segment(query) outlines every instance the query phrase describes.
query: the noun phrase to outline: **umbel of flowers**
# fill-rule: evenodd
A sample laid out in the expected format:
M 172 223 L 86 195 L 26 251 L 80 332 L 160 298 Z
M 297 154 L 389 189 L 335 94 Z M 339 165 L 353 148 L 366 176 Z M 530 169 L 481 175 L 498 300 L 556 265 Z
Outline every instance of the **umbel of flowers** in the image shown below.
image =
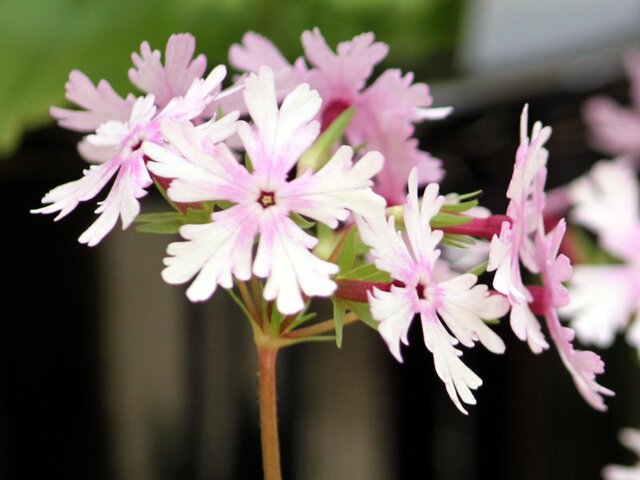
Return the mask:
M 515 335 L 538 353 L 549 347 L 537 316 L 543 317 L 549 335 L 583 398 L 596 409 L 606 410 L 603 397 L 613 393 L 595 381 L 605 366 L 595 353 L 573 349 L 573 330 L 560 324 L 556 310 L 569 302 L 564 284 L 572 274 L 569 259 L 558 251 L 566 228 L 563 220 L 548 232 L 543 221 L 548 129 L 536 123 L 529 137 L 526 106 L 520 122 L 521 141 L 507 195 L 510 202 L 505 215 L 475 216 L 476 194 L 441 196 L 437 182 L 443 175 L 441 162 L 420 149 L 413 130 L 417 122 L 445 117 L 450 108 L 433 108 L 427 84 L 413 82 L 412 76 L 391 68 L 371 81 L 372 68 L 387 55 L 387 46 L 365 33 L 331 51 L 317 29 L 301 35 L 305 54 L 291 65 L 268 40 L 252 32 L 230 50 L 230 63 L 243 74 L 225 89 L 226 68 L 219 64 L 206 75 L 206 59 L 201 55 L 194 58 L 195 41 L 188 33 L 170 37 L 164 55 L 143 42 L 140 54 L 134 53 L 129 78 L 143 94 L 120 97 L 104 79 L 96 85 L 77 70 L 69 75 L 67 98 L 81 109 L 52 108 L 51 113 L 63 127 L 87 133 L 78 146 L 81 154 L 91 165 L 79 179 L 55 188 L 45 195 L 36 213 L 57 213 L 56 221 L 69 213 L 81 202 L 91 200 L 111 183 L 107 196 L 98 204 L 98 218 L 78 239 L 92 247 L 101 241 L 119 221 L 124 229 L 136 221 L 141 232 L 180 234 L 180 238 L 168 245 L 162 276 L 168 284 L 189 284 L 185 292 L 191 302 L 207 301 L 220 287 L 228 291 L 250 321 L 258 353 L 261 426 L 264 472 L 267 479 L 280 479 L 274 367 L 279 348 L 306 341 L 335 340 L 340 347 L 343 327 L 359 320 L 377 330 L 399 362 L 412 320 L 419 316 L 425 345 L 433 357 L 436 372 L 456 407 L 464 414 L 482 380 L 461 360 L 462 350 L 480 343 L 493 353 L 504 354 L 505 344 L 489 323 L 508 314 Z M 470 243 L 491 240 L 488 252 L 470 271 L 460 271 L 441 254 L 445 244 L 471 254 Z M 140 214 L 140 200 L 154 183 L 173 209 L 163 214 Z M 334 302 L 334 319 L 315 321 L 312 301 L 321 298 Z M 523 269 L 538 277 L 535 285 L 525 283 Z M 489 285 L 478 278 L 486 271 L 496 271 Z

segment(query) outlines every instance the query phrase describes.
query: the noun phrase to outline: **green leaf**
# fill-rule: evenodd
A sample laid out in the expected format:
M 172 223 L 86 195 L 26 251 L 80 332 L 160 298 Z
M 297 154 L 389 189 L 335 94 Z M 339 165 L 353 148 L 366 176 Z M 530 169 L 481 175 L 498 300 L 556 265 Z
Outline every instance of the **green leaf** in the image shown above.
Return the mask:
M 338 300 L 333 300 L 333 316 L 335 324 L 335 331 L 336 347 L 341 348 L 342 344 L 343 334 L 344 318 L 346 309 L 342 301 Z
M 337 145 L 348 126 L 355 113 L 355 108 L 351 107 L 342 112 L 322 134 L 318 138 L 314 144 L 303 154 L 298 163 L 297 170 L 298 176 L 308 169 L 317 171 L 325 165 L 330 160 L 334 146 Z
M 136 226 L 135 230 L 140 233 L 163 234 L 175 234 L 179 232 L 179 229 L 185 224 L 181 221 L 169 221 L 167 222 L 148 223 Z
M 467 235 L 449 234 L 445 234 L 443 238 L 442 243 L 446 245 L 458 248 L 467 248 L 475 243 L 474 239 Z
M 183 216 L 179 212 L 171 211 L 169 212 L 147 213 L 138 215 L 134 220 L 134 223 L 157 223 L 173 221 L 177 220 L 181 220 Z

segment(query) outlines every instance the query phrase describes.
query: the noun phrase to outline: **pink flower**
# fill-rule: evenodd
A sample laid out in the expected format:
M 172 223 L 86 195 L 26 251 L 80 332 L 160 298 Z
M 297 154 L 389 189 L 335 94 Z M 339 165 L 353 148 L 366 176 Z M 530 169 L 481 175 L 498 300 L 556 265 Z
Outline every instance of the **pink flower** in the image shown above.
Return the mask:
M 555 228 L 547 235 L 539 232 L 536 239 L 537 262 L 542 280 L 544 298 L 542 312 L 545 317 L 547 328 L 565 366 L 572 376 L 575 384 L 582 396 L 594 408 L 602 411 L 607 410 L 602 395 L 613 396 L 612 391 L 598 384 L 595 380 L 595 376 L 604 372 L 604 364 L 598 355 L 589 351 L 574 350 L 572 343 L 575 333 L 572 329 L 561 325 L 557 313 L 558 308 L 566 306 L 569 302 L 569 293 L 562 283 L 570 279 L 572 270 L 568 257 L 562 254 L 558 255 L 559 250 L 566 228 L 565 221 L 561 220 Z
M 412 138 L 414 131 L 413 124 L 426 118 L 441 118 L 449 113 L 450 109 L 428 109 L 433 102 L 427 85 L 422 83 L 412 84 L 413 76 L 410 72 L 403 77 L 399 70 L 387 70 L 367 89 L 366 84 L 376 64 L 384 58 L 388 51 L 387 45 L 379 42 L 374 43 L 374 35 L 370 33 L 361 34 L 349 42 L 343 42 L 338 45 L 336 55 L 331 50 L 317 28 L 303 33 L 302 40 L 306 56 L 314 68 L 309 71 L 307 78 L 310 84 L 318 90 L 325 104 L 320 114 L 323 127 L 327 126 L 343 111 L 351 106 L 355 107 L 355 115 L 347 130 L 347 138 L 352 145 L 364 144 L 366 150 L 373 149 L 381 152 L 385 158 L 385 166 L 376 179 L 376 191 L 385 197 L 390 204 L 402 204 L 405 196 L 405 179 L 413 167 L 418 167 L 420 183 L 438 181 L 444 176 L 439 161 L 418 149 L 417 140 Z
M 429 222 L 444 203 L 444 197 L 438 195 L 438 184 L 429 184 L 419 205 L 417 194 L 417 173 L 414 168 L 409 178 L 409 192 L 404 209 L 405 236 L 396 230 L 393 216 L 387 222 L 382 211 L 374 216 L 356 217 L 359 232 L 364 243 L 371 247 L 370 253 L 379 269 L 389 272 L 395 281 L 389 292 L 375 288 L 369 295 L 369 302 L 373 318 L 380 322 L 379 331 L 394 356 L 401 362 L 400 342 L 407 344 L 408 330 L 415 314 L 420 314 L 425 344 L 433 355 L 437 374 L 445 384 L 448 394 L 459 410 L 467 414 L 461 403 L 476 404 L 471 390 L 481 386 L 482 380 L 460 360 L 461 351 L 454 347 L 459 343 L 472 348 L 477 340 L 494 353 L 504 353 L 504 343 L 482 320 L 500 318 L 508 311 L 508 304 L 503 297 L 489 294 L 486 285 L 476 285 L 477 277 L 471 274 L 455 275 L 446 281 L 438 280 L 435 272 L 440 251 L 436 248 L 442 238 L 442 231 L 432 231 Z
M 441 162 L 418 148 L 418 143 L 414 136 L 414 123 L 428 119 L 439 119 L 448 115 L 451 108 L 429 108 L 433 101 L 427 85 L 422 83 L 413 84 L 413 74 L 402 75 L 399 70 L 386 70 L 371 86 L 366 86 L 375 66 L 387 55 L 388 47 L 384 43 L 375 42 L 373 33 L 362 34 L 347 42 L 341 42 L 334 54 L 317 28 L 303 33 L 302 40 L 306 56 L 313 68 L 307 70 L 301 58 L 293 65 L 289 64 L 271 42 L 256 34 L 250 33 L 243 38 L 243 45 L 234 45 L 230 51 L 230 62 L 241 71 L 257 71 L 260 65 L 267 65 L 276 72 L 276 83 L 278 92 L 285 92 L 298 82 L 304 81 L 319 92 L 323 102 L 319 117 L 323 129 L 330 125 L 340 113 L 353 106 L 356 112 L 347 130 L 347 139 L 351 145 L 364 145 L 365 151 L 380 151 L 386 159 L 384 168 L 377 177 L 375 190 L 393 204 L 402 204 L 405 196 L 405 181 L 412 168 L 418 167 L 419 179 L 421 183 L 441 180 L 443 173 Z
M 156 105 L 161 108 L 168 104 L 172 98 L 185 95 L 195 80 L 202 77 L 206 69 L 207 63 L 206 57 L 201 54 L 193 59 L 195 48 L 195 38 L 189 34 L 173 34 L 168 40 L 165 51 L 165 59 L 164 66 L 161 62 L 161 53 L 157 50 L 152 51 L 150 45 L 146 41 L 141 44 L 140 54 L 132 53 L 132 61 L 134 65 L 129 71 L 128 75 L 131 82 L 144 92 L 154 94 Z
M 640 52 L 636 51 L 628 54 L 625 59 L 625 65 L 631 84 L 631 96 L 632 104 L 629 108 L 618 105 L 614 100 L 603 96 L 598 96 L 588 100 L 584 107 L 584 117 L 590 129 L 594 146 L 614 155 L 626 155 L 632 158 L 640 157 Z
M 590 173 L 572 184 L 569 190 L 570 199 L 574 205 L 571 219 L 595 232 L 602 248 L 623 262 L 619 264 L 601 265 L 577 265 L 571 283 L 572 302 L 560 313 L 572 319 L 572 325 L 581 341 L 604 347 L 610 346 L 616 334 L 627 328 L 627 341 L 640 351 L 639 323 L 640 301 L 640 256 L 637 249 L 640 238 L 640 213 L 638 207 L 640 196 L 634 170 L 623 160 L 598 162 Z
M 517 151 L 513 175 L 507 191 L 507 196 L 510 200 L 506 215 L 512 219 L 512 223 L 504 222 L 499 236 L 494 236 L 491 243 L 488 267 L 488 271 L 496 271 L 493 284 L 497 291 L 507 296 L 511 306 L 510 322 L 514 332 L 519 339 L 527 341 L 534 354 L 548 348 L 548 344 L 544 338 L 540 324 L 527 305 L 534 299 L 523 283 L 520 267 L 520 261 L 531 271 L 537 274 L 538 268 L 535 258 L 534 236 L 542 227 L 542 218 L 544 190 L 548 152 L 544 147 L 551 134 L 551 127 L 543 127 L 539 121 L 534 124 L 530 140 L 527 133 L 528 115 L 528 106 L 525 105 L 521 116 L 520 127 L 521 142 Z
M 183 226 L 179 232 L 187 240 L 169 245 L 163 279 L 172 284 L 184 283 L 195 277 L 186 294 L 193 302 L 208 299 L 219 285 L 225 288 L 233 287 L 233 276 L 246 282 L 253 274 L 266 280 L 263 294 L 266 300 L 276 300 L 278 309 L 285 314 L 298 313 L 304 306 L 303 296 L 330 296 L 337 286 L 329 276 L 338 272 L 338 267 L 315 256 L 310 251 L 318 241 L 295 224 L 290 215 L 295 212 L 334 228 L 352 212 L 370 214 L 384 209 L 384 200 L 371 191 L 371 177 L 381 169 L 383 160 L 379 153 L 371 152 L 354 165 L 351 160 L 353 153 L 350 147 L 341 147 L 323 168 L 315 173 L 309 171 L 289 182 L 287 175 L 304 151 L 313 143 L 319 132 L 319 123 L 312 120 L 320 109 L 321 101 L 317 92 L 302 84 L 288 94 L 278 110 L 273 71 L 263 66 L 258 75 L 252 74 L 245 80 L 244 99 L 254 125 L 241 122 L 238 132 L 253 167 L 252 173 L 239 164 L 227 146 L 222 144 L 207 152 L 202 149 L 193 127 L 187 123 L 167 122 L 163 127 L 164 136 L 176 151 L 149 143 L 144 144 L 144 152 L 157 162 L 149 165 L 150 170 L 159 175 L 175 178 L 168 192 L 174 201 L 197 201 L 224 200 L 234 203 L 230 208 L 214 213 L 210 224 Z M 252 253 L 254 241 L 259 236 L 255 260 Z
M 173 97 L 159 112 L 154 94 L 138 98 L 129 110 L 127 100 L 119 99 L 106 82 L 99 84 L 96 90 L 82 74 L 72 72 L 67 88 L 68 97 L 87 109 L 84 113 L 54 108 L 52 112 L 62 124 L 78 130 L 93 128 L 100 122 L 94 134 L 86 136 L 79 148 L 87 158 L 95 163 L 86 170 L 82 178 L 54 188 L 43 197 L 42 203 L 50 204 L 31 212 L 36 213 L 58 213 L 56 221 L 73 211 L 79 202 L 92 199 L 115 177 L 109 193 L 96 210 L 100 217 L 79 237 L 79 242 L 94 246 L 113 228 L 119 216 L 124 229 L 128 227 L 140 211 L 139 199 L 146 194 L 145 189 L 153 183 L 145 165 L 144 155 L 140 147 L 144 141 L 161 142 L 160 123 L 164 120 L 186 121 L 198 117 L 219 90 L 226 71 L 224 66 L 217 66 L 206 79 L 196 79 L 182 97 Z
M 610 465 L 605 467 L 602 472 L 603 478 L 606 480 L 637 480 L 640 476 L 640 459 L 635 465 L 630 467 L 618 465 Z M 640 457 L 640 430 L 630 428 L 626 428 L 619 432 L 620 443 Z

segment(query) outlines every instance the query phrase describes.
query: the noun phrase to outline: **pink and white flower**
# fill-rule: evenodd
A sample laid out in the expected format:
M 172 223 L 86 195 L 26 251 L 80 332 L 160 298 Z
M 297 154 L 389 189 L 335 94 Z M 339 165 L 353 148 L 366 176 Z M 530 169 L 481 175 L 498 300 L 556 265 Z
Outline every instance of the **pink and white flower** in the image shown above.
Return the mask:
M 569 302 L 569 293 L 562 283 L 571 278 L 572 269 L 568 257 L 562 254 L 558 254 L 562 240 L 566 230 L 565 221 L 561 220 L 552 231 L 547 234 L 539 232 L 536 237 L 536 244 L 537 262 L 542 282 L 543 297 L 542 302 L 542 313 L 545 318 L 547 328 L 565 366 L 570 373 L 578 390 L 585 400 L 594 408 L 603 411 L 607 409 L 602 396 L 610 396 L 615 393 L 595 382 L 595 376 L 604 372 L 604 364 L 598 355 L 590 351 L 575 350 L 572 343 L 576 333 L 571 328 L 562 326 L 558 317 L 557 309 L 566 306 Z
M 42 203 L 50 204 L 31 212 L 36 213 L 58 213 L 56 220 L 61 219 L 73 210 L 80 202 L 92 199 L 115 177 L 109 193 L 96 210 L 100 217 L 79 237 L 79 242 L 94 246 L 112 229 L 120 216 L 123 229 L 128 227 L 140 211 L 139 198 L 143 197 L 152 180 L 146 168 L 144 155 L 140 147 L 144 141 L 161 142 L 160 124 L 164 120 L 186 121 L 198 117 L 215 97 L 226 74 L 225 66 L 218 66 L 204 79 L 196 78 L 182 96 L 171 98 L 161 110 L 153 93 L 133 100 L 131 96 L 124 100 L 117 96 L 106 82 L 101 82 L 96 89 L 86 77 L 78 72 L 72 72 L 67 87 L 67 97 L 87 110 L 78 112 L 64 109 L 52 109 L 52 114 L 59 120 L 60 124 L 76 130 L 85 131 L 95 128 L 95 133 L 87 136 L 80 145 L 80 152 L 95 164 L 86 169 L 82 178 L 54 188 L 43 197 Z M 167 48 L 171 58 L 166 70 L 157 71 L 157 82 L 150 81 L 154 55 L 145 59 L 149 64 L 139 63 L 136 78 L 141 85 L 154 89 L 160 89 L 162 85 L 179 88 L 179 79 L 189 78 L 201 68 L 178 59 L 184 57 L 185 51 L 178 51 L 180 46 L 184 49 L 184 37 L 172 37 Z M 181 78 L 178 70 L 181 64 L 186 69 Z
M 602 472 L 603 478 L 606 480 L 637 480 L 640 476 L 640 429 L 625 428 L 619 432 L 619 442 L 639 457 L 639 461 L 633 466 L 611 465 L 606 466 Z
M 568 192 L 573 205 L 572 219 L 577 223 L 587 227 L 596 233 L 601 247 L 622 262 L 617 264 L 576 265 L 571 284 L 572 302 L 560 313 L 570 318 L 580 340 L 603 347 L 611 346 L 616 334 L 627 329 L 627 341 L 640 351 L 640 324 L 638 320 L 640 312 L 640 254 L 637 248 L 640 241 L 640 213 L 638 205 L 640 194 L 634 170 L 626 161 L 620 159 L 615 161 L 601 161 L 594 166 L 590 173 L 573 183 Z
M 467 414 L 461 403 L 476 404 L 472 391 L 482 384 L 481 379 L 460 360 L 461 351 L 454 347 L 459 343 L 472 348 L 477 340 L 493 353 L 504 353 L 504 343 L 482 320 L 502 317 L 508 310 L 508 303 L 502 296 L 489 294 L 486 285 L 476 285 L 477 277 L 471 274 L 456 275 L 441 282 L 435 275 L 440 250 L 436 248 L 442 238 L 442 231 L 431 231 L 430 221 L 444 203 L 444 197 L 438 195 L 438 184 L 428 185 L 420 204 L 417 195 L 418 175 L 414 168 L 409 178 L 409 192 L 404 209 L 405 236 L 396 230 L 393 215 L 387 222 L 382 211 L 374 216 L 355 216 L 362 241 L 371 247 L 370 253 L 378 268 L 391 274 L 394 284 L 388 292 L 375 288 L 368 295 L 373 318 L 379 322 L 379 331 L 394 356 L 401 362 L 400 343 L 408 344 L 408 330 L 415 314 L 420 314 L 425 345 L 433 355 L 437 374 L 445 384 L 449 396 L 460 411 Z
M 173 34 L 166 44 L 164 66 L 161 61 L 161 53 L 158 49 L 152 51 L 150 45 L 146 41 L 141 44 L 140 54 L 133 52 L 132 57 L 133 67 L 128 71 L 129 80 L 142 91 L 154 95 L 156 104 L 160 108 L 166 106 L 172 98 L 185 95 L 195 80 L 202 77 L 206 69 L 207 63 L 206 57 L 202 54 L 193 59 L 195 48 L 195 38 L 189 34 Z
M 445 118 L 450 112 L 451 108 L 430 108 L 432 100 L 427 84 L 413 82 L 413 74 L 402 75 L 399 70 L 386 70 L 371 86 L 366 86 L 375 66 L 388 54 L 388 46 L 381 42 L 374 42 L 374 35 L 370 33 L 361 34 L 350 41 L 339 43 L 335 54 L 330 48 L 317 28 L 303 33 L 302 40 L 306 57 L 313 68 L 307 70 L 300 58 L 294 65 L 289 64 L 278 50 L 267 40 L 255 34 L 247 34 L 243 39 L 244 45 L 234 45 L 230 52 L 231 63 L 242 71 L 256 71 L 260 65 L 267 65 L 277 72 L 278 91 L 284 91 L 297 81 L 304 81 L 319 92 L 323 102 L 319 117 L 323 130 L 330 125 L 341 112 L 355 106 L 355 115 L 346 132 L 347 139 L 351 145 L 364 145 L 364 151 L 380 151 L 386 159 L 384 168 L 377 177 L 375 190 L 393 204 L 402 204 L 405 196 L 406 178 L 413 167 L 418 167 L 419 181 L 423 183 L 440 180 L 444 173 L 441 167 L 441 162 L 418 148 L 418 142 L 413 136 L 415 123 L 428 119 Z
M 640 51 L 629 52 L 625 59 L 625 67 L 631 83 L 631 107 L 621 106 L 612 99 L 604 96 L 599 96 L 589 99 L 584 105 L 584 118 L 589 127 L 593 144 L 597 148 L 614 155 L 624 155 L 636 160 L 640 157 Z
M 507 196 L 510 200 L 507 210 L 507 215 L 513 222 L 503 222 L 499 236 L 494 236 L 491 243 L 488 267 L 488 271 L 496 271 L 493 284 L 497 291 L 507 296 L 511 306 L 510 322 L 514 332 L 519 339 L 526 341 L 533 352 L 538 353 L 549 347 L 541 330 L 541 326 L 528 305 L 533 299 L 530 293 L 523 283 L 520 266 L 521 261 L 531 272 L 538 273 L 538 267 L 535 257 L 534 236 L 542 227 L 542 215 L 544 204 L 544 185 L 546 178 L 546 165 L 548 153 L 544 145 L 551 135 L 551 127 L 543 127 L 539 121 L 534 124 L 530 140 L 528 133 L 528 106 L 524 106 L 520 121 L 520 145 L 517 151 L 513 175 L 507 191 Z
M 186 294 L 193 302 L 208 299 L 219 285 L 225 288 L 233 287 L 233 277 L 246 282 L 253 274 L 266 280 L 263 295 L 266 300 L 276 300 L 278 309 L 285 314 L 297 313 L 305 306 L 303 296 L 330 296 L 337 286 L 330 276 L 338 272 L 338 267 L 315 256 L 310 251 L 318 241 L 299 227 L 290 217 L 292 213 L 300 214 L 335 228 L 353 212 L 368 215 L 384 209 L 384 200 L 371 191 L 372 177 L 382 168 L 383 158 L 377 151 L 367 154 L 354 165 L 352 161 L 353 152 L 350 147 L 341 147 L 320 171 L 313 173 L 309 171 L 288 182 L 288 174 L 302 154 L 318 136 L 320 124 L 313 120 L 321 106 L 320 96 L 306 84 L 301 84 L 287 96 L 278 109 L 273 71 L 263 66 L 257 75 L 251 73 L 245 81 L 244 98 L 254 125 L 241 122 L 238 132 L 253 167 L 252 173 L 239 163 L 225 144 L 219 144 L 214 151 L 207 152 L 202 149 L 193 126 L 188 123 L 166 122 L 162 129 L 171 149 L 145 142 L 144 152 L 157 162 L 149 165 L 150 170 L 158 175 L 175 179 L 168 191 L 170 198 L 179 202 L 224 200 L 234 203 L 230 208 L 214 213 L 210 224 L 183 226 L 180 231 L 186 241 L 169 244 L 163 279 L 172 284 L 184 283 L 195 277 Z M 258 246 L 254 260 L 252 250 L 258 236 Z

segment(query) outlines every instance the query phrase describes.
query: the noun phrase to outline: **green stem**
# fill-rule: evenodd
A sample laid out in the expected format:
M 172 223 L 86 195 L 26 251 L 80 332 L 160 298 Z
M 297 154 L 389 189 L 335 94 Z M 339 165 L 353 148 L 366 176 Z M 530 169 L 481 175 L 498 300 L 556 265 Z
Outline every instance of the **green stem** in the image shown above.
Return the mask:
M 281 474 L 278 427 L 277 422 L 276 385 L 276 360 L 278 348 L 268 345 L 258 345 L 259 381 L 259 401 L 261 436 L 264 480 L 281 480 Z
M 331 319 L 306 327 L 297 329 L 285 335 L 285 338 L 302 338 L 317 335 L 328 332 L 335 329 L 335 319 Z M 344 316 L 343 323 L 343 327 L 360 319 L 356 314 L 350 312 Z

